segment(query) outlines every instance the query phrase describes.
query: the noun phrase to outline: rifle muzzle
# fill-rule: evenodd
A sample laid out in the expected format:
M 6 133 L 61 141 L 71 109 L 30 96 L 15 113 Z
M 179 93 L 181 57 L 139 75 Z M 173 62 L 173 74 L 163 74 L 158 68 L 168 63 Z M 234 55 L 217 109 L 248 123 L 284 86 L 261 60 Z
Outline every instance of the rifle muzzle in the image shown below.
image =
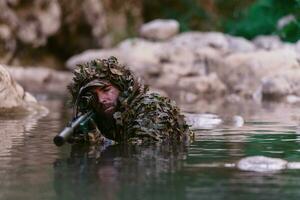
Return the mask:
M 72 127 L 66 127 L 60 134 L 55 136 L 53 140 L 53 142 L 54 142 L 56 146 L 62 146 L 68 139 L 72 134 L 73 130 L 73 128 Z

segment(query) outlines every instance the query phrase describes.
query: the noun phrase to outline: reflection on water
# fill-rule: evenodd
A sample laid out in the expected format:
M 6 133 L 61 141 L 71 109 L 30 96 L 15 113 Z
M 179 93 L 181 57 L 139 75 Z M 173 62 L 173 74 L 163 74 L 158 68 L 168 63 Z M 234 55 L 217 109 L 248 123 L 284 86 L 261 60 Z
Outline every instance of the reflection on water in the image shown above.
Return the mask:
M 142 147 L 138 146 L 118 145 L 103 148 L 71 147 L 67 145 L 60 148 L 56 147 L 52 142 L 53 137 L 63 128 L 70 114 L 60 100 L 54 99 L 42 102 L 52 111 L 45 117 L 28 120 L 20 119 L 9 120 L 0 119 L 1 128 L 0 167 L 0 199 L 298 199 L 300 195 L 300 172 L 299 168 L 300 156 L 300 140 L 298 128 L 300 112 L 296 107 L 283 105 L 268 105 L 254 108 L 252 113 L 235 112 L 231 115 L 243 115 L 245 122 L 243 126 L 236 126 L 230 123 L 224 123 L 196 131 L 194 141 L 189 145 L 166 145 Z M 243 171 L 236 168 L 237 164 L 241 159 L 257 155 L 282 159 L 288 162 L 287 167 L 280 171 L 266 172 Z M 222 116 L 222 122 L 230 121 Z
M 150 189 L 157 184 L 154 183 L 160 183 L 165 184 L 165 180 L 161 179 L 164 174 L 173 175 L 182 168 L 183 160 L 186 156 L 186 145 L 169 145 L 167 144 L 158 146 L 148 146 L 144 147 L 140 146 L 120 145 L 111 146 L 107 148 L 100 153 L 97 149 L 92 150 L 72 148 L 70 157 L 66 159 L 57 159 L 54 165 L 55 172 L 55 189 L 60 199 L 72 199 L 76 198 L 83 199 L 91 199 L 96 196 L 105 199 L 131 198 L 144 199 L 143 193 Z M 149 199 L 159 194 L 149 193 Z M 177 195 L 174 190 L 174 197 Z

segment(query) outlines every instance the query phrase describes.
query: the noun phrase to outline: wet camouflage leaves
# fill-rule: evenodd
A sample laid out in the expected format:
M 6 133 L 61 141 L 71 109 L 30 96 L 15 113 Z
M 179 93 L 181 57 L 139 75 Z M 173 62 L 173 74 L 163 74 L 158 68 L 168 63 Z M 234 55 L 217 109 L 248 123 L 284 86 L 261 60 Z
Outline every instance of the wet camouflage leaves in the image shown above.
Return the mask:
M 91 81 L 97 79 L 110 81 L 114 85 L 118 87 L 122 93 L 120 97 L 123 100 L 127 99 L 131 94 L 135 93 L 135 90 L 139 90 L 142 88 L 140 83 L 136 79 L 129 69 L 124 66 L 120 65 L 115 57 L 109 57 L 111 58 L 101 60 L 97 59 L 82 65 L 78 65 L 78 68 L 74 71 L 74 75 L 73 82 L 68 87 L 69 90 L 72 96 L 72 105 L 75 106 L 78 95 L 81 88 L 82 87 Z M 83 109 L 79 107 L 79 111 L 85 111 L 80 109 Z
M 81 87 L 96 79 L 106 80 L 118 87 L 120 91 L 118 111 L 113 116 L 116 123 L 116 130 L 111 130 L 102 134 L 106 135 L 105 136 L 118 142 L 147 143 L 162 141 L 167 139 L 174 140 L 181 140 L 187 135 L 189 131 L 185 121 L 174 101 L 154 93 L 147 93 L 147 87 L 144 87 L 134 76 L 131 71 L 124 66 L 120 65 L 115 57 L 111 57 L 106 60 L 97 59 L 83 65 L 79 65 L 79 68 L 74 73 L 73 83 L 68 87 L 72 95 L 72 100 L 73 106 L 77 106 L 76 101 L 78 95 Z M 86 112 L 83 106 L 82 108 L 79 103 L 79 110 L 82 112 Z
M 142 143 L 148 142 L 163 141 L 167 139 L 172 141 L 176 140 L 177 141 L 181 140 L 185 138 L 188 131 L 188 127 L 185 122 L 183 117 L 180 113 L 174 102 L 166 98 L 154 93 L 142 95 L 131 107 L 131 111 L 128 111 L 128 116 L 124 113 L 126 117 L 126 124 L 129 124 L 125 128 L 124 132 L 127 132 L 126 139 L 132 142 Z

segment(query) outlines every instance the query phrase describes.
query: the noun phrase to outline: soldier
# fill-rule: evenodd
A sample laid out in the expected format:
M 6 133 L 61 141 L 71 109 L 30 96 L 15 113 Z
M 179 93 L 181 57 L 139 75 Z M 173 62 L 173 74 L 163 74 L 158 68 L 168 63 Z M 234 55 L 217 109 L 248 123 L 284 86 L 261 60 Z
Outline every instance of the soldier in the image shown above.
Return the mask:
M 118 63 L 116 57 L 111 57 L 107 59 L 99 59 L 93 60 L 85 64 L 81 65 L 74 72 L 73 82 L 68 87 L 72 97 L 72 104 L 77 113 L 85 113 L 92 109 L 96 114 L 94 120 L 96 129 L 104 136 L 109 139 L 121 143 L 150 143 L 166 141 L 183 141 L 189 133 L 189 129 L 179 109 L 174 102 L 167 98 L 155 93 L 149 93 L 148 88 L 141 83 L 128 68 Z

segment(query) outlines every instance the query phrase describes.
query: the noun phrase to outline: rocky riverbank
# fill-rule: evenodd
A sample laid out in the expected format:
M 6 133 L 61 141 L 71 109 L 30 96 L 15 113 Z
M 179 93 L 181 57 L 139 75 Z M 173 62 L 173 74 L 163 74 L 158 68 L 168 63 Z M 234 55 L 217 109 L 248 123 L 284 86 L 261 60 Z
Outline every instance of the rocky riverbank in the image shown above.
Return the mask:
M 197 106 L 209 108 L 211 104 L 224 106 L 224 102 L 236 105 L 252 102 L 258 104 L 266 100 L 296 103 L 300 101 L 300 42 L 295 44 L 285 43 L 275 36 L 260 36 L 251 41 L 217 32 L 191 32 L 179 33 L 179 23 L 173 20 L 156 20 L 142 26 L 140 30 L 140 37 L 127 39 L 123 41 L 113 48 L 105 49 L 90 49 L 70 58 L 65 64 L 70 71 L 78 64 L 97 58 L 105 58 L 114 55 L 123 63 L 127 65 L 144 79 L 145 83 L 150 85 L 154 90 L 159 91 L 169 96 L 188 108 Z M 67 71 L 63 72 L 41 67 L 13 67 L 8 68 L 13 77 L 29 92 L 66 94 L 66 85 L 71 81 L 72 74 Z M 215 112 L 215 105 L 213 109 L 201 110 Z
M 178 24 L 165 20 L 157 20 L 141 27 L 140 33 L 141 37 L 137 38 L 126 39 L 114 48 L 108 49 L 102 49 L 88 50 L 72 57 L 65 63 L 70 70 L 77 64 L 87 61 L 94 58 L 105 58 L 111 55 L 118 57 L 122 62 L 128 65 L 136 72 L 145 79 L 145 82 L 156 88 L 162 89 L 167 91 L 168 95 L 180 100 L 183 103 L 193 103 L 204 99 L 209 100 L 220 98 L 225 98 L 231 101 L 239 101 L 242 99 L 249 99 L 258 102 L 262 100 L 285 101 L 293 103 L 299 101 L 300 91 L 300 42 L 295 44 L 285 43 L 275 36 L 260 36 L 251 41 L 239 37 L 235 37 L 217 32 L 194 32 L 178 33 Z

